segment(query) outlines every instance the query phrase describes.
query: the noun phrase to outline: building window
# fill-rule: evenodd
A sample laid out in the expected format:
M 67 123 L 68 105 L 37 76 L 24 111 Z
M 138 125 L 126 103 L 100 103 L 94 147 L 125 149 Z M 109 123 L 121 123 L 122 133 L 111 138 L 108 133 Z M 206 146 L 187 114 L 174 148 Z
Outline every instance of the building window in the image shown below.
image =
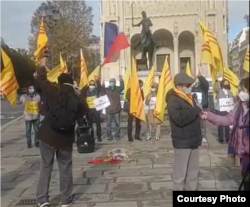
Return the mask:
M 180 72 L 185 72 L 186 70 L 186 66 L 188 61 L 189 61 L 190 67 L 191 69 L 191 58 L 189 57 L 180 57 Z
M 163 69 L 164 62 L 167 56 L 168 56 L 168 63 L 170 67 L 170 55 L 168 54 L 159 54 L 157 55 L 156 56 L 156 71 L 158 72 L 162 72 L 162 67 Z

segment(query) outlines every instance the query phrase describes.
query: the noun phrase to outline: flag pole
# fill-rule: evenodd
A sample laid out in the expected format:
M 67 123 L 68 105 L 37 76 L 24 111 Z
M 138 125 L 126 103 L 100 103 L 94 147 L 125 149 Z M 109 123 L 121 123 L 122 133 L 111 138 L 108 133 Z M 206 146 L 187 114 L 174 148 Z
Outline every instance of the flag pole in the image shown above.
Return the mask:
M 134 12 L 133 8 L 134 2 L 132 2 L 131 5 L 131 14 L 132 24 L 132 28 L 134 24 L 134 15 L 133 12 L 134 14 L 133 10 Z

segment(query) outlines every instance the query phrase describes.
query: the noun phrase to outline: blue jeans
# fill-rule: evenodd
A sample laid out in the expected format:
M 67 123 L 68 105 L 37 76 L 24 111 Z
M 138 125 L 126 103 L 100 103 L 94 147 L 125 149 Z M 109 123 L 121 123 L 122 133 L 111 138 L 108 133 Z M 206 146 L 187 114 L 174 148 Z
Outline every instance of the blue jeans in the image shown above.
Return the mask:
M 116 130 L 115 131 L 115 135 L 116 139 L 120 139 L 120 112 L 118 112 L 118 113 L 110 115 L 108 113 L 107 118 L 107 135 L 109 139 L 112 139 L 112 124 L 114 120 Z
M 37 133 L 39 124 L 39 120 L 33 120 L 29 121 L 25 121 L 26 125 L 26 134 L 27 142 L 27 146 L 31 146 L 32 142 L 31 134 L 32 130 L 32 126 L 34 131 L 34 136 L 35 144 L 38 145 L 39 143 L 38 139 L 37 138 Z

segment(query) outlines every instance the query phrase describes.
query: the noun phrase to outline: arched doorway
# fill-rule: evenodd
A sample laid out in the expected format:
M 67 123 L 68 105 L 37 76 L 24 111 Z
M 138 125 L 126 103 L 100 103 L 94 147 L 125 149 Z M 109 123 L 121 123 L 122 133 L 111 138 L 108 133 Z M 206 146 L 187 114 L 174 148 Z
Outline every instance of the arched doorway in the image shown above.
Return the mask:
M 185 31 L 181 32 L 178 38 L 179 40 L 179 44 L 178 48 L 179 54 L 179 72 L 185 72 L 187 63 L 189 60 L 189 62 L 191 69 L 192 74 L 195 75 L 194 73 L 195 71 L 195 38 L 194 34 L 189 31 Z
M 171 32 L 165 29 L 158 29 L 160 30 L 156 30 L 153 34 L 153 37 L 158 47 L 155 50 L 154 58 L 155 70 L 160 73 L 162 70 L 163 66 L 166 56 L 168 56 L 168 61 L 170 68 L 171 71 L 174 71 L 174 53 L 173 36 Z

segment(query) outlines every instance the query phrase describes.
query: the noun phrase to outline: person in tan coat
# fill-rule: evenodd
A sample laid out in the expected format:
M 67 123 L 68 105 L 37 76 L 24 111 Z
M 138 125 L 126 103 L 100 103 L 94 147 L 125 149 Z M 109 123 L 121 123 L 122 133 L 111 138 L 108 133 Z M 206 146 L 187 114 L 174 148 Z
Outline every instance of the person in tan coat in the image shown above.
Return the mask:
M 160 139 L 161 125 L 161 121 L 154 116 L 154 111 L 156 100 L 157 92 L 158 88 L 158 84 L 157 83 L 153 83 L 152 87 L 151 85 L 151 90 L 150 92 L 146 98 L 145 104 L 148 106 L 148 112 L 146 116 L 148 125 L 147 140 L 149 140 L 151 139 L 153 135 L 152 134 L 154 126 L 156 131 L 155 137 L 157 141 L 158 140 Z

